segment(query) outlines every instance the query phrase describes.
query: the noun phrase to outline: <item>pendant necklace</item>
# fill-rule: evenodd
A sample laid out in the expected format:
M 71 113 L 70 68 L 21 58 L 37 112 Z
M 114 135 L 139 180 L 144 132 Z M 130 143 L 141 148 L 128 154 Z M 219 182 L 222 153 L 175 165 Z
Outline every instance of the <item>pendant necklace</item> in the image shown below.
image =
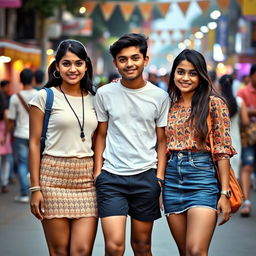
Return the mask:
M 62 93 L 65 99 L 75 116 L 78 122 L 81 132 L 80 131 L 80 136 L 83 142 L 85 141 L 84 126 L 84 101 L 82 91 L 81 89 L 82 101 L 82 108 L 83 118 L 82 125 L 76 113 L 70 103 L 61 87 L 62 86 L 59 86 L 60 90 Z

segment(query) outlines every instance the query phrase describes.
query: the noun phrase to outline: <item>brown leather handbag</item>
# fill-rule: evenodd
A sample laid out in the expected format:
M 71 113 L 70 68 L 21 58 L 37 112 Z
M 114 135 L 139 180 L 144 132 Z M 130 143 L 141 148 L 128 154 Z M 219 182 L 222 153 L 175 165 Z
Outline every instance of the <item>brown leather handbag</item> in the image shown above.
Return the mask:
M 233 169 L 230 165 L 229 178 L 229 189 L 231 192 L 230 202 L 231 208 L 231 212 L 233 213 L 237 212 L 240 207 L 241 207 L 243 200 L 243 195 L 242 190 L 235 176 L 235 174 Z M 212 129 L 212 123 L 211 118 L 209 113 L 207 119 L 208 130 L 208 134 L 210 145 L 212 157 L 214 162 L 217 173 L 217 175 L 219 182 L 221 181 L 219 171 L 216 163 L 214 160 L 214 154 L 213 156 L 214 151 L 214 147 Z

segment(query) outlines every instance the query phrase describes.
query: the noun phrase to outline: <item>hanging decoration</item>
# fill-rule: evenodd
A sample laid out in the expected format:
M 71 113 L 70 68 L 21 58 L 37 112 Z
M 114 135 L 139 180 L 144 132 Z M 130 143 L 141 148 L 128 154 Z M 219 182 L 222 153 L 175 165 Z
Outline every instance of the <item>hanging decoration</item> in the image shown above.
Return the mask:
M 96 3 L 94 2 L 85 2 L 83 5 L 83 7 L 87 8 L 86 9 L 86 13 L 85 11 L 86 16 L 90 16 L 94 10 L 96 6 Z
M 188 9 L 190 5 L 191 1 L 179 2 L 179 0 L 176 0 L 172 2 L 170 1 L 160 2 L 162 3 L 147 1 L 149 2 L 139 2 L 117 1 L 107 1 L 103 3 L 99 1 L 95 0 L 96 1 L 88 0 L 83 5 L 86 9 L 86 17 L 90 16 L 93 12 L 97 5 L 99 5 L 102 12 L 103 16 L 106 21 L 110 18 L 114 11 L 117 5 L 118 7 L 119 5 L 122 15 L 127 22 L 130 18 L 135 8 L 138 7 L 144 20 L 147 21 L 151 18 L 151 14 L 154 7 L 158 8 L 163 17 L 165 16 L 173 3 L 176 2 L 179 7 L 184 15 L 185 16 Z M 210 0 L 199 0 L 195 1 L 201 9 L 203 13 L 207 10 L 210 2 Z M 229 5 L 230 0 L 215 0 L 220 2 L 219 6 L 226 6 L 227 1 Z M 243 0 L 236 0 L 241 1 Z
M 190 5 L 190 1 L 188 2 L 179 2 L 177 3 L 182 12 L 183 12 L 184 16 L 185 16 L 188 9 Z
M 122 2 L 124 3 L 120 3 L 119 6 L 123 16 L 126 22 L 127 21 L 130 19 L 130 18 L 135 8 L 135 5 L 132 3 L 126 2 Z
M 109 20 L 109 19 L 113 13 L 116 7 L 116 4 L 113 2 L 107 2 L 100 5 L 100 6 L 103 16 L 106 21 Z
M 170 8 L 171 4 L 172 3 L 158 3 L 157 6 L 159 10 L 162 15 L 162 16 L 166 16 L 167 13 Z
M 198 1 L 197 3 L 201 10 L 202 10 L 203 14 L 205 14 L 208 9 L 210 2 L 211 1 Z

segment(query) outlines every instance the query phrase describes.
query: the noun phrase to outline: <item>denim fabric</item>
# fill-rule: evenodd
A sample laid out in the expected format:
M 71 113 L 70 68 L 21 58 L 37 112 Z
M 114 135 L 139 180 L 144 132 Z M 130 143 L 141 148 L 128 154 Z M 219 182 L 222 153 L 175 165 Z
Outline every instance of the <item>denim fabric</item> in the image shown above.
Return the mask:
M 163 191 L 163 198 L 165 214 L 176 213 L 180 213 L 185 211 L 192 207 L 208 207 L 214 209 L 216 209 L 219 196 L 219 186 L 214 165 L 211 158 L 211 154 L 206 152 L 176 151 L 172 153 L 167 166 L 165 177 L 165 185 Z
M 249 165 L 255 167 L 256 167 L 256 145 L 252 145 L 254 146 L 243 147 L 242 150 L 242 166 Z
M 20 192 L 22 196 L 28 195 L 28 187 L 29 187 L 27 175 L 28 175 L 28 158 L 29 144 L 29 140 L 15 137 L 14 145 L 17 156 L 17 168 L 20 185 Z

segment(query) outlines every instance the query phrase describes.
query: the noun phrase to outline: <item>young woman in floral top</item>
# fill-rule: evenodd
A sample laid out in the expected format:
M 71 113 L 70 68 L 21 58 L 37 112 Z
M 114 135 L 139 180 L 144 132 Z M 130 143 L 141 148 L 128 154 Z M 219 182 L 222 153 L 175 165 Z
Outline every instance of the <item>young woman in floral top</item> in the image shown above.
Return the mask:
M 223 99 L 216 95 L 207 73 L 207 69 L 205 59 L 199 52 L 186 49 L 179 54 L 174 61 L 170 76 L 169 89 L 169 93 L 171 100 L 171 106 L 166 130 L 167 146 L 169 158 L 165 176 L 165 183 L 163 194 L 165 212 L 171 232 L 176 242 L 179 252 L 181 256 L 190 255 L 208 255 L 208 251 L 211 239 L 213 235 L 219 214 L 222 213 L 222 218 L 219 225 L 221 225 L 228 221 L 230 217 L 229 188 L 229 158 L 236 153 L 231 144 L 231 140 L 229 132 L 230 128 L 230 123 L 228 109 Z M 212 124 L 214 143 L 214 157 L 217 162 L 221 178 L 221 186 L 218 182 L 210 151 L 208 136 L 207 117 L 210 112 Z

